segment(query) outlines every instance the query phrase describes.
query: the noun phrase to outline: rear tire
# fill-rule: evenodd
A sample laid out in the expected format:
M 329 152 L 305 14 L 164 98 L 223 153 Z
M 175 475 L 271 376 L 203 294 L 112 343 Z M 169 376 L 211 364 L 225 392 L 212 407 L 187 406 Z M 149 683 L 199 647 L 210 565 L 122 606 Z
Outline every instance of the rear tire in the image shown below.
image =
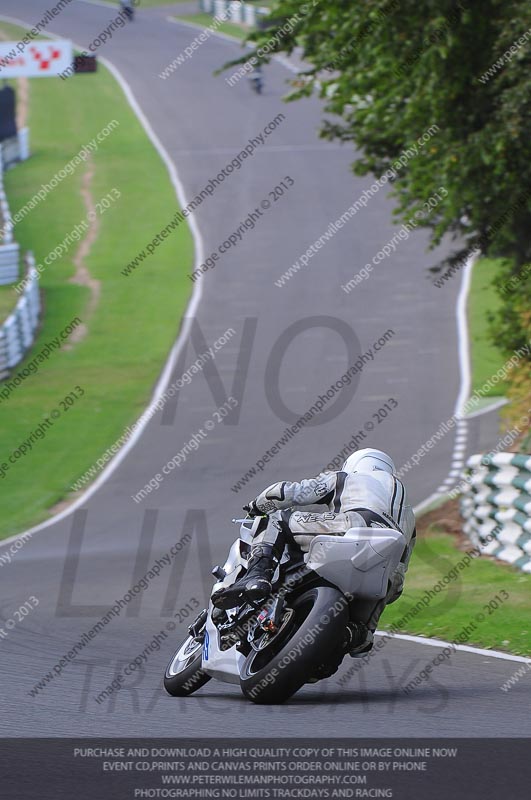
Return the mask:
M 349 618 L 347 601 L 341 591 L 329 586 L 316 586 L 305 591 L 291 602 L 292 615 L 282 622 L 278 632 L 273 636 L 265 633 L 259 641 L 260 649 L 251 651 L 243 663 L 240 675 L 240 686 L 245 697 L 257 704 L 269 704 L 282 703 L 294 694 L 324 666 L 339 664 L 344 654 L 342 646 Z
M 200 688 L 210 680 L 210 676 L 201 669 L 203 642 L 189 635 L 173 656 L 166 669 L 164 679 L 164 688 L 170 696 L 182 697 L 190 695 Z

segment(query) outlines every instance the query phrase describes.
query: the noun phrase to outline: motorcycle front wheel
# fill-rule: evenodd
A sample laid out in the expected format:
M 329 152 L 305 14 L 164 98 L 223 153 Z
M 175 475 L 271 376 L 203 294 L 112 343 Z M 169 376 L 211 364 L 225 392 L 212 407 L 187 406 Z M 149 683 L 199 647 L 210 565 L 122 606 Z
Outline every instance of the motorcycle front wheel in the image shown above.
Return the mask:
M 336 667 L 342 659 L 344 653 L 342 646 L 349 618 L 347 600 L 340 591 L 330 586 L 317 586 L 306 590 L 290 602 L 275 634 L 266 633 L 254 642 L 254 647 L 248 654 L 240 670 L 240 686 L 245 697 L 257 704 L 271 704 L 282 703 L 298 691 L 301 687 L 324 667 Z

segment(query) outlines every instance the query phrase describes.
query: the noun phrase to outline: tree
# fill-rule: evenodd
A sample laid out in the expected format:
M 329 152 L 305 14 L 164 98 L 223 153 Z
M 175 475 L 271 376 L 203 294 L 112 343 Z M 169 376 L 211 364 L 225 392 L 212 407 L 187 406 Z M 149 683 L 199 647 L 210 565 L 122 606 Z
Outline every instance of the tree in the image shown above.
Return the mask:
M 531 83 L 528 76 L 531 63 L 531 3 L 527 0 L 484 0 L 480 3 L 437 0 L 306 0 L 280 0 L 271 10 L 272 25 L 249 36 L 255 47 L 253 57 L 265 62 L 275 53 L 301 48 L 304 61 L 311 66 L 299 76 L 288 99 L 292 100 L 317 92 L 325 101 L 325 111 L 334 115 L 337 121 L 323 121 L 322 136 L 353 142 L 361 153 L 353 168 L 357 175 L 372 173 L 380 177 L 435 124 L 439 129 L 397 173 L 392 183 L 399 217 L 406 220 L 421 212 L 424 203 L 443 187 L 448 194 L 419 223 L 430 228 L 433 247 L 449 232 L 460 242 L 446 263 L 458 268 L 473 249 L 509 258 L 515 275 L 531 257 Z M 248 54 L 232 64 L 250 60 Z
M 496 283 L 503 303 L 492 321 L 492 339 L 508 353 L 531 341 L 531 26 L 531 0 L 491 0 L 452 2 L 439 0 L 280 0 L 271 9 L 271 25 L 250 35 L 255 48 L 251 57 L 266 62 L 276 53 L 291 53 L 297 46 L 309 68 L 301 73 L 287 99 L 293 100 L 316 93 L 325 100 L 324 109 L 335 121 L 323 120 L 322 137 L 354 143 L 360 153 L 352 168 L 357 175 L 375 174 L 379 179 L 435 125 L 438 130 L 397 170 L 392 181 L 397 217 L 429 228 L 433 247 L 448 233 L 457 241 L 452 254 L 439 267 L 441 285 L 476 252 L 503 257 Z M 527 357 L 511 375 L 509 418 L 513 421 L 531 415 L 531 357 Z M 423 204 L 436 198 L 433 208 L 422 217 Z M 233 64 L 250 60 L 248 54 Z

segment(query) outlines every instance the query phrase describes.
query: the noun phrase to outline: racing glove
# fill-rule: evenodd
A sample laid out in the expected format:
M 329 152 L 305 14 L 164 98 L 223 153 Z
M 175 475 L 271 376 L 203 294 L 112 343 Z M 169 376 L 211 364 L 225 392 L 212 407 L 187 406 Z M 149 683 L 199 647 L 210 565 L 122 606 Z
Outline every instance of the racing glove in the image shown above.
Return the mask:
M 262 516 L 263 512 L 259 509 L 254 499 L 247 504 L 247 505 L 243 506 L 243 510 L 247 512 L 249 516 Z

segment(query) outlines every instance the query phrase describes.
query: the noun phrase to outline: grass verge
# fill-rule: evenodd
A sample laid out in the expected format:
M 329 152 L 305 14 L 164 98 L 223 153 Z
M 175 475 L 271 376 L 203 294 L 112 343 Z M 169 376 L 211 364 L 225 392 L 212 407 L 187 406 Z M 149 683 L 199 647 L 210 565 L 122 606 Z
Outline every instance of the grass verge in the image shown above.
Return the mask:
M 168 5 L 174 5 L 178 3 L 189 3 L 191 0 L 140 0 L 139 4 L 136 8 L 136 10 L 141 10 L 147 8 L 160 7 Z M 120 8 L 120 4 L 119 0 L 104 0 L 105 2 L 109 2 L 109 5 L 115 5 Z
M 73 242 L 66 253 L 45 268 L 40 280 L 45 310 L 37 342 L 15 375 L 77 316 L 87 324 L 88 334 L 70 348 L 57 350 L 0 403 L 0 465 L 8 463 L 8 471 L 0 481 L 0 496 L 3 510 L 0 526 L 0 538 L 20 531 L 48 516 L 49 509 L 68 494 L 71 486 L 122 433 L 125 427 L 140 415 L 178 331 L 189 293 L 187 274 L 193 262 L 193 241 L 187 226 L 178 227 L 128 278 L 120 270 L 159 233 L 175 212 L 178 203 L 166 169 L 111 74 L 100 66 L 98 73 L 57 80 L 32 81 L 30 101 L 31 159 L 5 174 L 5 184 L 12 215 L 20 208 L 112 120 L 119 122 L 91 158 L 94 175 L 89 189 L 95 202 L 117 189 L 122 196 L 98 217 L 99 232 L 84 263 L 93 278 L 100 282 L 100 296 L 93 314 L 87 317 L 90 288 L 70 282 L 75 272 L 73 260 L 80 243 Z M 32 249 L 39 264 L 88 215 L 80 192 L 89 161 L 64 178 L 16 227 L 15 234 L 23 249 Z M 10 464 L 9 455 L 32 434 L 54 408 L 61 413 L 42 438 L 35 438 L 30 451 Z M 85 393 L 64 411 L 60 403 L 78 385 Z M 1 28 L 15 41 L 25 34 L 22 29 L 2 23 Z
M 531 576 L 488 557 L 479 557 L 472 560 L 443 590 L 439 592 L 413 617 L 404 626 L 402 632 L 454 641 L 466 626 L 475 625 L 464 644 L 500 650 L 523 656 L 531 656 Z M 453 501 L 440 508 L 419 518 L 420 537 L 411 560 L 404 592 L 401 598 L 385 610 L 380 627 L 382 631 L 397 623 L 419 602 L 423 595 L 448 574 L 473 546 L 469 542 L 448 531 L 461 530 L 457 502 Z M 488 608 L 489 602 L 497 595 L 501 596 L 502 590 L 510 596 L 494 610 Z M 479 622 L 477 617 L 482 614 L 485 618 Z
M 0 286 L 0 324 L 5 320 L 14 309 L 19 298 L 20 297 L 16 294 L 12 285 L 6 285 L 4 286 Z
M 174 5 L 177 3 L 189 3 L 191 0 L 140 0 L 140 4 L 138 7 L 138 9 L 155 7 L 169 5 Z M 116 4 L 119 5 L 119 3 Z
M 202 29 L 209 28 L 215 24 L 215 31 L 229 35 L 242 40 L 246 38 L 250 31 L 250 29 L 235 23 L 226 22 L 216 23 L 214 17 L 205 13 L 199 13 L 190 15 L 172 15 L 172 19 L 192 24 Z
M 479 389 L 495 374 L 505 361 L 503 354 L 492 342 L 489 336 L 488 323 L 488 314 L 497 310 L 502 303 L 493 284 L 500 263 L 498 259 L 482 258 L 477 261 L 473 269 L 468 305 L 468 319 L 471 351 L 472 381 L 471 392 Z M 485 393 L 488 398 L 504 396 L 508 388 L 507 383 L 500 382 Z

